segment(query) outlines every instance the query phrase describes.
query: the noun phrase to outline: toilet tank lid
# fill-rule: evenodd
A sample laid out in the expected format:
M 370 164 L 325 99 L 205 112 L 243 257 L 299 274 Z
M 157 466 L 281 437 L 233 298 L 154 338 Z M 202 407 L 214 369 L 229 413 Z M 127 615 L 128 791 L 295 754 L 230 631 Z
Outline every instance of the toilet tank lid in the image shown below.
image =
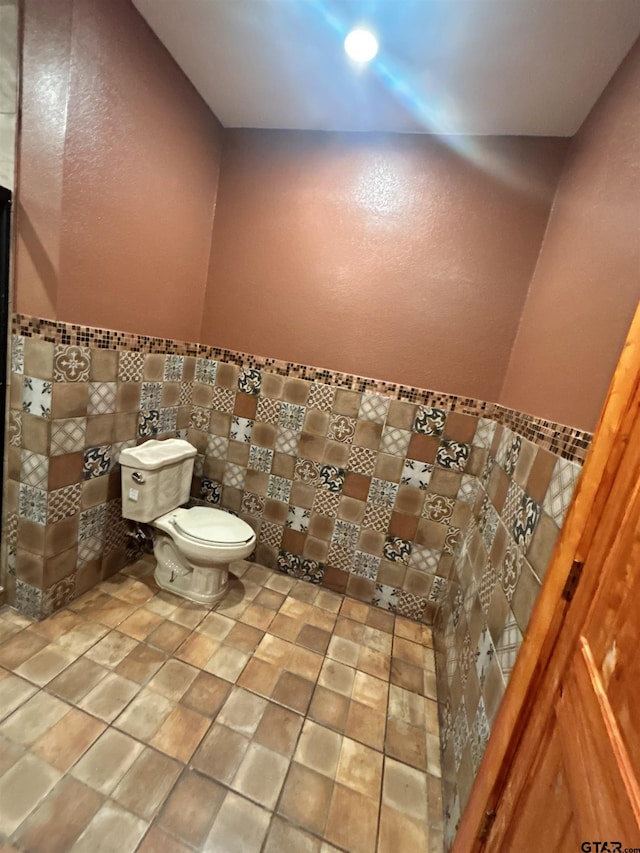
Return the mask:
M 120 452 L 119 461 L 122 466 L 132 467 L 142 470 L 154 470 L 167 464 L 180 461 L 196 455 L 197 451 L 189 442 L 181 439 L 168 439 L 161 441 L 152 439 L 134 448 L 126 448 Z

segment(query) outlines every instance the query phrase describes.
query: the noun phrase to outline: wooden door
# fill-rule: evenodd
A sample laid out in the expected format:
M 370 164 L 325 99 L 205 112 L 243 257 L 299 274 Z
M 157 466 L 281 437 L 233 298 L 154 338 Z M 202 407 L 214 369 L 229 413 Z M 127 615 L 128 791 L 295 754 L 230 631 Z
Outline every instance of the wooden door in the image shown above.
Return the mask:
M 576 495 L 546 578 L 453 848 L 454 853 L 485 850 L 495 853 L 603 851 L 640 848 L 640 311 L 634 322 L 613 382 Z M 567 593 L 566 577 L 579 565 L 583 569 L 574 595 Z

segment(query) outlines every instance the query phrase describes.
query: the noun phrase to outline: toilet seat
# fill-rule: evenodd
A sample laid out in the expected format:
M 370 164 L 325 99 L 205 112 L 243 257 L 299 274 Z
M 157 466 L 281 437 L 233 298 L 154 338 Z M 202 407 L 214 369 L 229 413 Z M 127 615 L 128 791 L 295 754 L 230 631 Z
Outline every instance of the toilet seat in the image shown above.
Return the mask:
M 223 546 L 241 546 L 250 542 L 254 536 L 253 529 L 242 520 L 222 510 L 208 507 L 194 507 L 189 509 L 175 512 L 171 521 L 173 525 L 181 535 L 193 541 L 204 545 Z

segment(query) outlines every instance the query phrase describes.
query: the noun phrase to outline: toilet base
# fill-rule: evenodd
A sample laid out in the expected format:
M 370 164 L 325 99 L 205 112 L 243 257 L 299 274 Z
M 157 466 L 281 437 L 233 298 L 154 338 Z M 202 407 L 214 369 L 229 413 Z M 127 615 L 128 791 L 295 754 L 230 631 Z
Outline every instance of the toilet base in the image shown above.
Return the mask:
M 209 607 L 214 607 L 226 594 L 228 587 L 228 564 L 220 564 L 205 568 L 189 566 L 177 553 L 172 541 L 167 537 L 160 535 L 157 539 L 154 549 L 157 564 L 154 574 L 155 581 L 161 588 L 187 599 Z

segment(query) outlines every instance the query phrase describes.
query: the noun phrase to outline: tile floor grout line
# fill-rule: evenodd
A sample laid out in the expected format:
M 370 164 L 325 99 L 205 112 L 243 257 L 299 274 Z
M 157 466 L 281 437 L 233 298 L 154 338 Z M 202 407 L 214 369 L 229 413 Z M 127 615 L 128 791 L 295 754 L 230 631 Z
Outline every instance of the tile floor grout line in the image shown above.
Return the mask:
M 132 636 L 124 632 L 119 630 L 124 622 L 136 613 L 145 608 L 154 598 L 160 594 L 158 590 L 154 590 L 153 593 L 143 600 L 139 601 L 131 601 L 116 595 L 109 591 L 96 592 L 93 597 L 95 601 L 103 594 L 115 599 L 122 604 L 131 606 L 131 611 L 113 625 L 106 625 L 97 619 L 92 620 L 90 611 L 91 607 L 92 599 L 89 599 L 88 606 L 82 607 L 77 611 L 70 608 L 65 608 L 65 610 L 72 614 L 80 620 L 79 625 L 80 627 L 85 624 L 98 624 L 106 629 L 104 634 L 84 649 L 70 663 L 42 685 L 32 681 L 28 677 L 16 676 L 23 680 L 31 687 L 35 687 L 35 692 L 29 698 L 22 702 L 7 715 L 5 719 L 10 718 L 13 714 L 21 709 L 29 700 L 42 693 L 52 697 L 61 702 L 70 709 L 76 708 L 99 723 L 104 726 L 104 730 L 75 760 L 67 769 L 66 773 L 60 778 L 64 778 L 101 737 L 108 731 L 112 731 L 122 734 L 140 746 L 141 751 L 128 768 L 103 797 L 104 802 L 111 801 L 114 792 L 133 767 L 140 756 L 143 755 L 145 750 L 149 750 L 176 761 L 180 768 L 179 774 L 163 797 L 154 808 L 151 818 L 140 818 L 137 812 L 128 811 L 128 813 L 134 815 L 136 819 L 146 820 L 147 826 L 143 835 L 140 839 L 137 846 L 141 846 L 152 828 L 156 826 L 158 818 L 166 806 L 168 801 L 179 782 L 189 773 L 193 773 L 200 777 L 209 779 L 206 772 L 200 771 L 192 765 L 192 761 L 211 731 L 217 720 L 223 706 L 235 690 L 241 690 L 265 702 L 273 705 L 295 715 L 300 717 L 301 721 L 300 727 L 288 758 L 288 764 L 287 771 L 280 787 L 278 794 L 272 809 L 257 799 L 252 799 L 251 795 L 239 789 L 232 788 L 233 778 L 229 783 L 221 782 L 215 779 L 212 780 L 228 793 L 230 790 L 236 796 L 249 803 L 269 815 L 269 820 L 260 847 L 264 850 L 268 844 L 272 829 L 277 815 L 286 824 L 294 827 L 298 827 L 300 831 L 318 839 L 322 843 L 332 844 L 328 840 L 325 834 L 327 827 L 327 823 L 324 824 L 322 834 L 319 834 L 305 826 L 279 813 L 278 809 L 280 808 L 285 788 L 291 772 L 294 761 L 294 757 L 299 746 L 303 731 L 305 725 L 309 722 L 327 731 L 334 732 L 340 739 L 340 751 L 337 759 L 339 764 L 341 754 L 344 747 L 345 740 L 351 740 L 356 744 L 381 756 L 382 757 L 380 783 L 380 789 L 377 801 L 377 819 L 375 839 L 375 843 L 376 850 L 380 846 L 382 822 L 382 815 L 385 769 L 389 757 L 386 752 L 386 742 L 389 729 L 389 707 L 391 696 L 391 682 L 395 645 L 399 635 L 396 633 L 397 629 L 397 619 L 394 614 L 391 624 L 391 630 L 388 631 L 375 625 L 368 625 L 369 613 L 363 620 L 350 618 L 355 615 L 352 611 L 353 607 L 358 604 L 352 601 L 347 609 L 344 602 L 352 600 L 347 600 L 342 594 L 330 593 L 338 599 L 336 603 L 337 609 L 330 607 L 324 607 L 320 604 L 315 603 L 318 597 L 320 590 L 316 591 L 311 599 L 307 589 L 298 589 L 298 584 L 293 584 L 287 593 L 282 593 L 278 590 L 274 590 L 283 598 L 277 604 L 275 608 L 259 604 L 259 606 L 272 612 L 268 625 L 259 625 L 250 620 L 244 621 L 243 617 L 246 610 L 251 607 L 262 591 L 269 588 L 265 584 L 273 577 L 280 577 L 267 569 L 266 579 L 261 582 L 249 580 L 253 587 L 252 592 L 252 596 L 247 600 L 248 604 L 243 609 L 232 616 L 220 613 L 224 618 L 233 622 L 235 626 L 240 625 L 253 630 L 261 634 L 261 639 L 258 640 L 254 648 L 247 651 L 247 657 L 242 667 L 233 677 L 229 676 L 225 677 L 217 675 L 212 671 L 205 670 L 199 665 L 178 657 L 181 649 L 197 634 L 203 637 L 208 636 L 197 630 L 208 616 L 217 611 L 203 611 L 201 616 L 194 624 L 190 618 L 186 624 L 170 618 L 180 607 L 180 605 L 175 606 L 172 611 L 165 613 L 159 613 L 151 608 L 151 612 L 161 617 L 161 621 L 146 634 L 141 639 L 136 636 Z M 229 686 L 229 692 L 225 701 L 213 717 L 207 717 L 208 723 L 199 739 L 188 758 L 184 760 L 171 753 L 165 752 L 150 743 L 150 737 L 147 742 L 140 737 L 131 734 L 125 730 L 118 728 L 116 722 L 120 717 L 127 710 L 140 694 L 143 690 L 148 689 L 151 682 L 162 669 L 171 661 L 179 662 L 185 666 L 196 671 L 200 674 L 207 673 L 220 681 L 226 682 Z M 136 693 L 119 709 L 117 714 L 110 720 L 106 720 L 89 711 L 79 708 L 77 703 L 82 700 L 83 696 L 76 702 L 73 702 L 56 694 L 50 689 L 50 685 L 54 680 L 65 672 L 72 666 L 82 659 L 86 659 L 92 662 L 92 658 L 86 658 L 86 655 L 98 644 L 114 633 L 121 634 L 135 643 L 137 647 L 146 647 L 155 651 L 162 657 L 162 661 L 158 667 L 152 672 L 144 677 L 142 681 L 135 681 L 137 688 Z M 365 677 L 375 680 L 384 681 L 386 685 L 385 714 L 385 719 L 384 730 L 381 747 L 373 746 L 370 741 L 361 740 L 358 735 L 357 731 L 348 735 L 346 729 L 341 730 L 340 727 L 334 728 L 335 723 L 331 722 L 318 722 L 310 716 L 310 711 L 313 704 L 314 697 L 321 686 L 318 682 L 323 666 L 328 661 L 332 661 L 350 671 L 356 675 L 361 672 Z M 292 707 L 286 704 L 286 700 L 276 699 L 271 695 L 267 695 L 257 692 L 257 687 L 238 683 L 252 661 L 262 659 L 256 657 L 256 651 L 258 646 L 265 636 L 277 637 L 281 641 L 291 645 L 294 648 L 304 650 L 317 656 L 320 660 L 320 664 L 317 674 L 311 679 L 306 672 L 304 676 L 293 672 L 284 666 L 278 667 L 282 673 L 292 674 L 296 676 L 312 682 L 313 688 L 304 707 L 304 710 L 300 711 L 298 707 Z M 383 679 L 379 679 L 379 673 L 373 674 L 373 671 L 368 669 L 360 669 L 358 662 L 348 663 L 343 663 L 338 657 L 329 657 L 329 647 L 334 638 L 342 636 L 336 633 L 336 628 L 341 617 L 363 627 L 363 629 L 368 627 L 372 630 L 376 630 L 388 636 L 391 644 L 390 648 L 388 669 L 386 675 Z M 305 644 L 304 641 L 299 641 L 301 630 L 299 627 L 295 639 L 291 639 L 284 640 L 276 634 L 271 634 L 270 629 L 271 625 L 281 611 L 282 607 L 287 600 L 296 601 L 304 608 L 310 607 L 326 614 L 332 619 L 332 626 L 329 630 L 325 628 L 319 629 L 329 636 L 323 651 Z M 173 648 L 155 646 L 148 642 L 150 637 L 156 629 L 169 622 L 187 631 L 186 635 L 182 637 L 178 645 Z M 69 633 L 79 626 L 75 624 L 68 632 L 63 632 L 52 639 L 44 634 L 40 634 L 35 631 L 31 632 L 46 643 L 42 648 L 19 663 L 18 667 L 27 662 L 41 651 L 50 646 L 64 648 L 64 645 L 58 645 L 58 641 L 65 633 Z M 149 588 L 150 577 L 149 577 L 150 571 L 144 572 L 140 571 L 135 574 L 122 574 L 122 576 L 128 579 L 131 585 L 140 584 Z M 422 769 L 418 766 L 411 764 L 404 760 L 396 759 L 398 763 L 410 769 L 420 773 L 427 785 L 430 777 L 437 779 L 434 775 L 429 773 L 427 769 Z M 36 623 L 31 622 L 18 628 L 7 637 L 0 642 L 1 647 L 5 642 L 9 642 L 22 632 L 27 631 Z M 428 647 L 432 648 L 432 640 L 427 645 L 427 640 L 422 635 L 420 640 L 413 637 L 404 637 L 408 642 L 412 642 L 424 649 Z M 115 673 L 115 670 L 128 655 L 112 667 L 103 665 L 95 662 L 97 666 L 101 666 L 106 671 L 104 678 L 111 674 Z M 336 790 L 336 786 L 340 784 L 335 775 L 328 777 L 331 781 L 332 787 L 332 794 L 329 803 L 329 810 Z M 175 708 L 181 705 L 181 701 L 189 688 L 188 686 L 177 699 L 166 697 Z M 311 622 L 306 621 L 306 616 L 312 616 L 312 611 L 307 614 L 303 615 L 295 619 L 303 626 L 313 626 L 313 618 Z M 420 697 L 423 703 L 426 701 L 426 689 L 424 683 L 415 695 Z M 18 834 L 23 825 L 40 806 L 38 803 L 32 810 L 16 830 Z M 352 682 L 348 699 L 350 703 L 357 702 L 353 695 L 354 685 Z M 207 827 L 207 833 L 212 833 L 216 818 Z M 427 810 L 427 819 L 425 822 L 425 827 L 431 825 L 431 816 Z M 232 644 L 227 644 L 232 648 L 236 648 L 244 652 L 246 646 L 238 645 L 237 647 Z M 228 632 L 219 643 L 218 649 L 226 645 L 224 641 L 230 632 Z M 365 796 L 369 796 L 362 792 L 357 788 L 351 788 L 348 784 L 347 786 L 351 791 L 361 793 Z M 11 675 L 15 674 L 13 670 L 2 668 Z M 29 754 L 31 745 L 25 748 L 24 752 Z M 253 567 L 247 566 L 243 575 Z M 414 693 L 415 691 L 411 688 L 407 687 L 408 692 Z M 425 726 L 424 733 L 425 739 L 427 734 L 425 720 Z M 295 593 L 304 593 L 299 598 Z M 356 645 L 363 647 L 361 640 Z M 423 664 L 421 668 L 424 674 L 424 657 Z M 88 692 L 85 696 L 95 688 L 93 686 Z M 163 696 L 162 692 L 158 692 L 158 696 Z M 67 711 L 61 719 L 63 719 L 69 712 Z M 234 773 L 234 779 L 238 769 L 237 767 Z M 436 722 L 440 723 L 439 714 Z M 150 688 L 153 693 L 157 692 L 152 688 Z M 160 723 L 158 730 L 164 724 Z M 327 812 L 327 822 L 329 817 L 329 812 Z M 375 644 L 372 648 L 377 651 Z M 443 780 L 439 779 L 440 786 Z M 84 615 L 89 611 L 89 616 Z M 192 681 L 199 676 L 197 674 Z M 105 583 L 109 584 L 111 579 Z M 113 581 L 110 586 L 113 588 Z M 344 694 L 340 693 L 338 695 L 342 696 Z M 45 795 L 48 797 L 51 793 Z M 80 833 L 84 832 L 84 828 Z M 95 686 L 101 682 L 99 681 Z

